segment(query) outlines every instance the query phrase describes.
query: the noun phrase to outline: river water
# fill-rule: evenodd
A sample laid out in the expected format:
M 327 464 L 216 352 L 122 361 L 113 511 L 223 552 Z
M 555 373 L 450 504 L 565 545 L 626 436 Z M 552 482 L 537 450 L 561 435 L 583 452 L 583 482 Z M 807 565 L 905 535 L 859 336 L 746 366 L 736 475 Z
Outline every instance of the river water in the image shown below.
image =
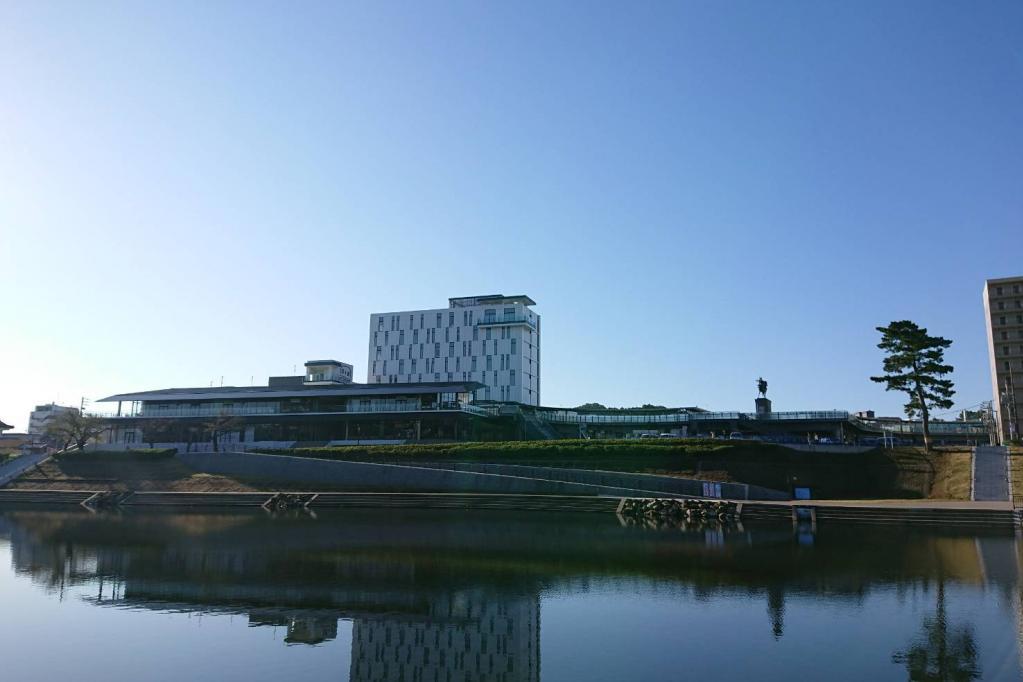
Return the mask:
M 253 512 L 202 514 L 110 513 L 0 509 L 0 679 L 11 680 L 117 681 L 122 680 L 516 680 L 1021 680 L 1021 544 L 1012 532 L 964 533 L 834 525 L 812 530 L 770 525 L 690 530 L 626 525 L 613 515 L 487 512 L 367 511 L 272 516 Z

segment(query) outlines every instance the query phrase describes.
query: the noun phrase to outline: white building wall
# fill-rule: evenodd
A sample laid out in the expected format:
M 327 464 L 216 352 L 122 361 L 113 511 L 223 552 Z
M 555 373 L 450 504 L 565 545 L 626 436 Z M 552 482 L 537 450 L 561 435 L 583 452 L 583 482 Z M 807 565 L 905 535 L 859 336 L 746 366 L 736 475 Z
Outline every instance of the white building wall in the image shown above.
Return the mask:
M 367 373 L 367 383 L 407 383 L 461 381 L 476 381 L 486 385 L 475 394 L 476 399 L 540 405 L 540 316 L 523 303 L 495 303 L 482 305 L 371 314 L 370 320 Z

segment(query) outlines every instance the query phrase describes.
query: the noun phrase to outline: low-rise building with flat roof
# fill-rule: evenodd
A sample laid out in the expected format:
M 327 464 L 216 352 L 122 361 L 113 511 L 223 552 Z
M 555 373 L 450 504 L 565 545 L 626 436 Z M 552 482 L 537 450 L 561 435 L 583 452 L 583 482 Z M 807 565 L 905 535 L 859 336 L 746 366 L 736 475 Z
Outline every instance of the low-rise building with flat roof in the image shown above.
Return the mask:
M 109 416 L 110 427 L 106 444 L 121 447 L 172 446 L 184 450 L 209 449 L 217 432 L 217 446 L 228 448 L 308 446 L 315 445 L 470 439 L 484 437 L 482 424 L 495 418 L 491 411 L 474 405 L 474 394 L 481 386 L 475 382 L 451 382 L 388 384 L 356 384 L 351 382 L 351 365 L 331 360 L 306 362 L 306 375 L 270 377 L 266 386 L 233 387 L 170 388 L 112 395 L 97 402 L 116 403 L 116 413 Z

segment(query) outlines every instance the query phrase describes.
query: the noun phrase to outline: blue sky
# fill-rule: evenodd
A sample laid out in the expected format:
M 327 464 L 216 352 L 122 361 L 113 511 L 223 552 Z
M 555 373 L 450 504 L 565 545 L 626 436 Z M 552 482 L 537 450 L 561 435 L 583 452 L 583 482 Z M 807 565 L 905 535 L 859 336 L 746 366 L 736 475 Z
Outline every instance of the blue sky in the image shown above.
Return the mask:
M 349 360 L 364 379 L 370 312 L 444 306 L 448 297 L 497 292 L 530 294 L 543 318 L 544 404 L 696 404 L 715 409 L 752 409 L 756 377 L 767 377 L 776 409 L 840 408 L 900 414 L 902 399 L 867 380 L 881 366 L 875 326 L 907 317 L 955 341 L 949 353 L 961 407 L 991 398 L 980 293 L 985 278 L 1023 274 L 1023 4 L 1017 2 L 443 3 L 30 3 L 0 4 L 0 295 L 0 419 L 24 429 L 32 404 L 168 386 L 257 383 L 316 356 Z

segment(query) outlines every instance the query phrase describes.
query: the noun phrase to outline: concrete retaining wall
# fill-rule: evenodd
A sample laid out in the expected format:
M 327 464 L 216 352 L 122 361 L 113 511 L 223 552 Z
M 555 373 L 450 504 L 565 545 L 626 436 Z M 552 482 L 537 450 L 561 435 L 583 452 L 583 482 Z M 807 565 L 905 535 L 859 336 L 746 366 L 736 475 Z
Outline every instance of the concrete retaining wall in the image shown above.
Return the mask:
M 570 482 L 699 497 L 716 497 L 739 500 L 787 500 L 791 497 L 785 492 L 753 485 L 729 482 L 716 482 L 656 475 L 579 469 L 496 464 L 458 463 L 422 464 L 426 467 L 494 474 Z
M 648 496 L 653 492 L 629 488 L 508 475 L 425 467 L 326 460 L 297 457 L 234 452 L 220 453 L 179 453 L 177 458 L 191 468 L 207 473 L 277 481 L 291 484 L 328 485 L 354 490 L 544 494 L 551 495 L 605 495 L 621 497 Z

